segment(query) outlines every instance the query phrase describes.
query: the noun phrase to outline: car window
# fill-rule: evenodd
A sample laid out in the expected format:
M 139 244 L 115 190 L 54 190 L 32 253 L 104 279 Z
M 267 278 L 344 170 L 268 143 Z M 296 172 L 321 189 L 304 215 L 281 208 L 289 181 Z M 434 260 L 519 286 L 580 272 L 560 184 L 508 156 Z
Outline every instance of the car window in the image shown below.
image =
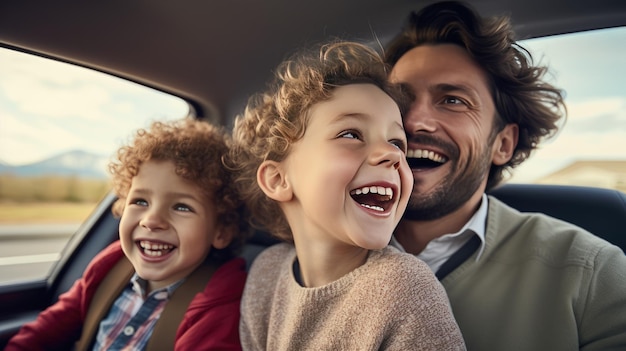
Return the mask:
M 116 149 L 130 138 L 135 129 L 148 126 L 153 119 L 177 119 L 190 114 L 189 104 L 180 98 L 122 79 L 84 68 L 0 47 L 0 282 L 45 278 L 70 237 L 97 204 L 110 189 L 106 166 Z
M 70 237 L 109 188 L 106 164 L 116 148 L 128 139 L 136 128 L 145 127 L 154 119 L 177 119 L 190 113 L 189 104 L 177 97 L 99 72 L 0 47 L 0 283 L 18 280 L 45 278 Z M 536 59 L 550 66 L 552 83 L 565 89 L 568 109 L 568 120 L 558 135 L 543 146 L 513 172 L 512 183 L 539 183 L 596 186 L 626 191 L 626 149 L 621 146 L 626 136 L 626 89 L 622 88 L 626 80 L 626 48 L 618 43 L 626 43 L 626 28 L 614 28 L 520 41 Z
M 551 72 L 551 82 L 565 89 L 568 112 L 568 119 L 561 132 L 518 168 L 511 182 L 594 186 L 621 190 L 626 192 L 626 148 L 622 147 L 626 138 L 626 69 L 626 44 L 626 27 L 620 27 L 521 41 L 522 45 L 529 49 L 535 59 L 549 65 Z

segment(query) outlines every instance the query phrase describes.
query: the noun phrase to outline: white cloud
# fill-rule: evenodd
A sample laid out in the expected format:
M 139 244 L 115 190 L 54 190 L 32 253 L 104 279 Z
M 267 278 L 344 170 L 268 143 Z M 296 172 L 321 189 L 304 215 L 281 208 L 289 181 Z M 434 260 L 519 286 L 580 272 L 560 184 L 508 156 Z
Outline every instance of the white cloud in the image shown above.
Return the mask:
M 568 121 L 563 130 L 553 139 L 543 144 L 539 150 L 515 170 L 511 181 L 518 182 L 527 182 L 549 174 L 577 160 L 626 160 L 626 150 L 623 146 L 626 140 L 626 97 L 609 97 L 605 98 L 592 99 L 568 105 L 569 113 Z
M 147 121 L 158 118 L 170 119 L 183 117 L 188 111 L 188 105 L 182 100 L 140 85 L 83 68 L 51 61 L 0 48 L 0 103 L 0 160 L 16 165 L 38 161 L 65 151 L 80 149 L 109 156 L 138 128 L 147 126 Z
M 624 113 L 626 108 L 626 96 L 622 97 L 616 96 L 614 97 L 609 97 L 592 99 L 580 102 L 572 101 L 567 103 L 569 115 L 569 119 L 575 121 L 579 121 L 584 119 L 588 119 L 599 116 L 610 115 L 625 117 Z
M 110 92 L 93 84 L 73 84 L 66 87 L 55 82 L 41 80 L 31 75 L 20 77 L 9 75 L 1 80 L 8 99 L 12 101 L 22 113 L 49 118 L 65 119 L 69 117 L 80 116 L 84 118 L 95 120 L 104 117 L 101 112 L 105 104 L 111 103 Z

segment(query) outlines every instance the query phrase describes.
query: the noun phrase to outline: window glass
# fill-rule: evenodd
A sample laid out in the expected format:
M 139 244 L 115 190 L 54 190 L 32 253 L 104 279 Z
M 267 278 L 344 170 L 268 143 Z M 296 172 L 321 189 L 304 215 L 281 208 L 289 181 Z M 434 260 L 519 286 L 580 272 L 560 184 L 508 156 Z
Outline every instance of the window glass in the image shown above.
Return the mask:
M 568 118 L 561 132 L 554 138 L 545 144 L 528 160 L 516 169 L 511 182 L 538 183 L 593 186 L 617 189 L 626 192 L 626 150 L 623 146 L 626 139 L 626 69 L 624 65 L 626 59 L 626 35 L 626 27 L 621 27 L 527 40 L 520 43 L 532 53 L 534 59 L 550 66 L 552 83 L 565 89 L 568 112 Z
M 106 166 L 116 149 L 128 140 L 137 128 L 146 127 L 154 119 L 178 119 L 190 114 L 189 105 L 182 99 L 122 79 L 84 68 L 0 47 L 0 283 L 10 281 L 45 277 L 69 238 L 110 188 Z

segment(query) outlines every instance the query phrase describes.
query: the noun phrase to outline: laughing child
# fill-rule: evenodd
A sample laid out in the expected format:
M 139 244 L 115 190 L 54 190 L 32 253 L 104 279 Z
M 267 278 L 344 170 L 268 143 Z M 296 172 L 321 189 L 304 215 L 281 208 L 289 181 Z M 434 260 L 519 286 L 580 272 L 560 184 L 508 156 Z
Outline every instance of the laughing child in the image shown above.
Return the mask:
M 245 280 L 245 261 L 234 257 L 234 252 L 240 245 L 245 228 L 240 225 L 241 202 L 232 184 L 230 172 L 223 167 L 222 160 L 228 153 L 229 140 L 222 130 L 204 122 L 189 118 L 169 123 L 154 122 L 148 130 L 138 130 L 132 143 L 119 149 L 116 160 L 109 165 L 117 200 L 113 206 L 114 215 L 120 216 L 119 239 L 97 255 L 71 289 L 60 297 L 59 301 L 40 314 L 36 320 L 23 326 L 5 350 L 49 350 L 70 349 L 78 341 L 78 349 L 101 350 L 115 349 L 232 350 L 241 350 L 238 332 L 241 294 Z M 126 278 L 120 284 L 121 293 L 112 299 L 90 334 L 82 327 L 98 307 L 90 305 L 103 280 L 119 261 L 127 261 L 130 279 Z M 182 321 L 171 326 L 173 345 L 151 345 L 151 339 L 160 338 L 159 324 L 169 325 L 164 316 L 170 301 L 178 301 L 177 291 L 189 293 L 190 303 L 184 304 Z M 206 275 L 204 269 L 211 266 L 215 273 L 192 292 L 185 283 Z
M 366 46 L 348 42 L 335 42 L 321 46 L 319 51 L 299 53 L 279 66 L 274 83 L 269 90 L 252 98 L 235 124 L 232 169 L 236 171 L 239 189 L 252 212 L 252 222 L 287 242 L 268 248 L 253 262 L 242 300 L 241 341 L 245 350 L 463 350 L 464 343 L 443 288 L 427 266 L 416 258 L 388 246 L 393 231 L 405 210 L 413 184 L 413 177 L 405 159 L 407 141 L 402 124 L 402 114 L 409 99 L 399 88 L 387 82 L 387 68 L 378 54 Z

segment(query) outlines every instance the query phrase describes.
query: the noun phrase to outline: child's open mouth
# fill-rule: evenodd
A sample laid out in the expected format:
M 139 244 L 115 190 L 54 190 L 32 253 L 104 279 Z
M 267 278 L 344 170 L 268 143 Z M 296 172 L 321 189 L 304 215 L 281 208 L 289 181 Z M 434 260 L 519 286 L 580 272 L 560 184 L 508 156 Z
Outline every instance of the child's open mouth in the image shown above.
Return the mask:
M 176 248 L 174 245 L 166 244 L 165 243 L 153 242 L 145 240 L 141 240 L 136 242 L 136 243 L 139 248 L 143 253 L 145 255 L 149 257 L 160 257 L 169 253 Z
M 361 206 L 371 210 L 383 213 L 389 211 L 393 205 L 394 191 L 391 187 L 375 186 L 366 186 L 361 188 L 355 189 L 350 192 L 351 197 Z

